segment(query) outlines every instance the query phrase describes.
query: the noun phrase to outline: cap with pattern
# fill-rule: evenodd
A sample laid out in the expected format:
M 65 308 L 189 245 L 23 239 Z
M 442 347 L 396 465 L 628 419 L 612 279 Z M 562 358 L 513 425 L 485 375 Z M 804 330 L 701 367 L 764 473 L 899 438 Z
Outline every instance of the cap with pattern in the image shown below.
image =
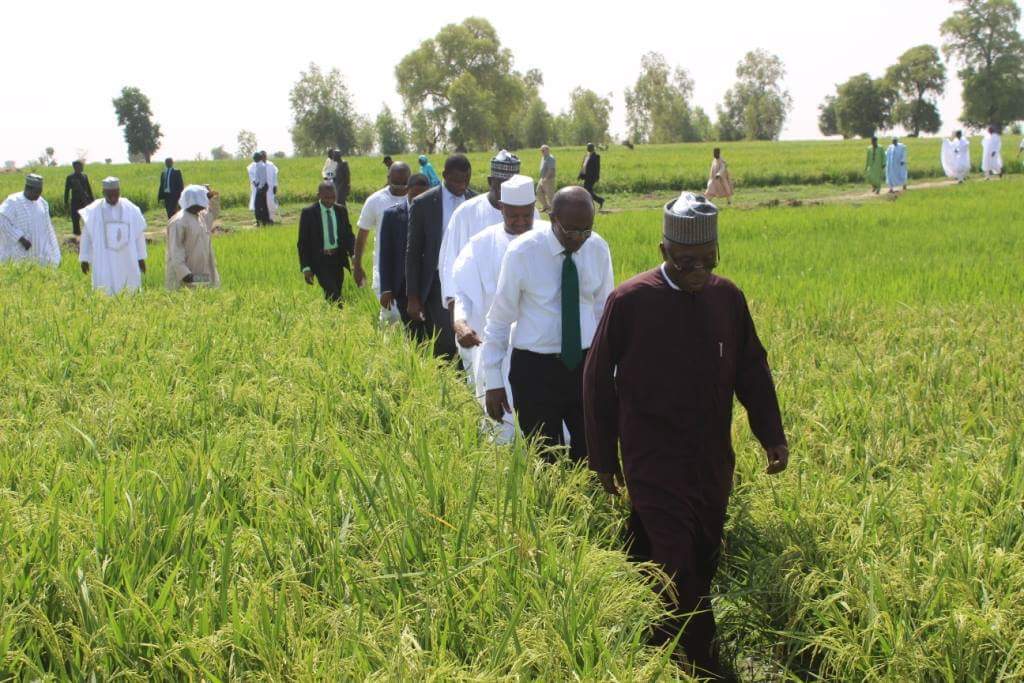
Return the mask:
M 717 230 L 718 208 L 701 195 L 685 192 L 676 199 L 665 205 L 663 217 L 663 236 L 673 243 L 688 245 L 700 245 L 717 241 Z

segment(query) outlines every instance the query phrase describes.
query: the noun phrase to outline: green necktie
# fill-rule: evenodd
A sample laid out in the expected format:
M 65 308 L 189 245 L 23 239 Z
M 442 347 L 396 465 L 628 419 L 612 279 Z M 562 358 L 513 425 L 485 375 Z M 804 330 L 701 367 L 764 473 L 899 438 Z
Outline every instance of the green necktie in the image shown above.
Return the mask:
M 325 211 L 328 218 L 328 234 L 329 244 L 326 248 L 334 248 L 336 245 L 336 240 L 334 222 L 334 217 L 333 206 Z
M 569 370 L 573 370 L 580 364 L 582 357 L 579 299 L 579 281 L 577 269 L 570 253 L 565 251 L 561 279 L 561 303 L 562 325 L 561 358 L 563 362 Z

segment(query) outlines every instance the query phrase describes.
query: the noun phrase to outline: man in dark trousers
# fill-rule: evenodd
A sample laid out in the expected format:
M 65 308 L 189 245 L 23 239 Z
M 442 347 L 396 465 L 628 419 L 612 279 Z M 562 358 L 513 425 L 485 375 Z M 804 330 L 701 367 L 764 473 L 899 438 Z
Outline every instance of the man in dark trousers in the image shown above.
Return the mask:
M 79 210 L 90 204 L 94 201 L 93 195 L 88 178 L 84 172 L 84 163 L 79 160 L 72 163 L 73 173 L 66 177 L 64 193 L 64 202 L 70 212 L 74 235 L 81 235 Z
M 654 639 L 656 646 L 669 642 L 682 630 L 680 640 L 695 675 L 723 677 L 715 641 L 716 629 L 709 596 L 713 576 L 717 567 L 735 461 L 731 440 L 733 395 L 746 407 L 752 432 L 765 450 L 768 475 L 785 470 L 789 455 L 772 375 L 743 294 L 732 282 L 711 274 L 718 262 L 717 209 L 703 197 L 685 194 L 665 207 L 663 219 L 662 264 L 621 284 L 609 297 L 584 366 L 583 402 L 590 467 L 610 494 L 617 495 L 623 476 L 632 503 L 630 552 L 636 560 L 657 562 L 674 580 L 673 618 L 659 625 Z
M 312 285 L 315 276 L 323 290 L 326 299 L 340 306 L 344 269 L 348 268 L 354 247 L 354 236 L 345 207 L 337 204 L 334 185 L 326 180 L 319 185 L 317 202 L 303 209 L 300 216 L 298 243 L 298 252 L 300 264 L 306 284 Z
M 406 268 L 406 283 L 408 290 L 408 315 L 414 320 L 425 321 L 426 335 L 437 335 L 433 355 L 451 360 L 457 353 L 454 336 L 452 316 L 453 303 L 448 308 L 443 304 L 438 269 L 441 242 L 451 216 L 460 203 L 476 195 L 469 187 L 471 176 L 471 166 L 467 156 L 456 154 L 447 158 L 442 175 L 443 182 L 420 195 L 410 207 Z
M 587 154 L 584 159 L 578 178 L 583 181 L 583 186 L 591 196 L 592 200 L 598 204 L 599 208 L 603 208 L 604 198 L 595 193 L 594 188 L 600 177 L 600 155 L 596 152 L 594 143 L 587 143 Z
M 171 218 L 179 209 L 178 203 L 182 192 L 184 188 L 183 177 L 180 170 L 173 168 L 173 159 L 168 157 L 165 161 L 165 170 L 161 173 L 160 184 L 158 194 L 158 199 L 164 202 L 165 207 L 168 218 Z
M 410 202 L 429 188 L 429 181 L 424 174 L 415 174 L 409 177 L 406 201 L 398 203 L 384 211 L 378 233 L 379 239 L 380 267 L 380 307 L 390 310 L 395 305 L 403 323 L 416 338 L 422 340 L 422 321 L 411 321 L 407 312 L 408 301 L 405 274 L 405 268 Z
M 347 199 L 351 190 L 350 171 L 348 162 L 342 158 L 340 150 L 334 150 L 337 167 L 335 172 L 334 181 L 337 197 L 337 203 L 341 205 L 347 205 Z

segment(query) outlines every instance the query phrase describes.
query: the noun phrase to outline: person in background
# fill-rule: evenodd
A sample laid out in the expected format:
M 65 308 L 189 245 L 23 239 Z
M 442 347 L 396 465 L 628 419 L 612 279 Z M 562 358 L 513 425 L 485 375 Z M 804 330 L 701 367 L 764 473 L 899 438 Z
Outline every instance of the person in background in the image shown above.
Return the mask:
M 408 164 L 401 162 L 394 162 L 388 170 L 388 184 L 369 196 L 363 206 L 357 221 L 358 232 L 355 243 L 353 275 L 357 286 L 362 287 L 367 283 L 362 263 L 365 246 L 370 232 L 376 232 L 378 237 L 375 241 L 371 267 L 371 285 L 378 301 L 381 295 L 380 276 L 380 251 L 379 232 L 385 211 L 392 206 L 406 201 L 410 171 Z M 400 319 L 399 311 L 394 307 L 380 309 L 380 323 L 393 323 Z
M 429 188 L 429 182 L 423 174 L 416 173 L 408 179 L 408 190 L 405 202 L 399 202 L 388 208 L 383 213 L 378 234 L 379 244 L 378 248 L 380 263 L 380 291 L 379 301 L 381 308 L 389 311 L 389 316 L 393 315 L 392 309 L 396 309 L 401 320 L 414 338 L 422 340 L 422 321 L 412 321 L 407 312 L 408 299 L 405 277 L 405 266 L 408 231 L 409 209 L 411 202 Z
M 962 131 L 956 130 L 951 139 L 944 139 L 942 143 L 941 162 L 946 176 L 953 179 L 962 184 L 970 173 L 971 163 L 970 158 L 969 141 L 963 137 Z
M 425 155 L 420 155 L 418 158 L 418 162 L 420 166 L 420 172 L 427 177 L 431 187 L 436 187 L 441 184 L 441 182 L 434 168 Z
M 721 157 L 721 149 L 716 147 L 713 151 L 713 158 L 710 170 L 705 196 L 709 198 L 723 197 L 726 198 L 727 203 L 731 204 L 731 199 L 734 189 L 726 162 Z
M 74 235 L 81 235 L 79 210 L 86 206 L 94 201 L 94 197 L 88 177 L 84 172 L 84 163 L 80 159 L 72 164 L 73 172 L 65 178 L 64 203 L 70 213 Z
M 586 148 L 587 152 L 584 158 L 578 178 L 583 181 L 583 186 L 591 196 L 592 200 L 598 204 L 599 208 L 603 208 L 604 198 L 596 194 L 595 187 L 600 178 L 601 164 L 600 156 L 596 151 L 594 143 L 588 143 Z
M 350 171 L 348 162 L 343 159 L 339 150 L 333 149 L 328 151 L 328 157 L 324 165 L 322 173 L 323 179 L 334 184 L 336 192 L 337 202 L 343 205 L 347 204 L 347 200 L 350 190 Z
M 268 190 L 267 193 L 267 209 L 270 225 L 276 222 L 279 205 L 277 200 L 279 176 L 279 168 L 269 159 L 266 151 L 260 151 L 261 158 L 266 166 Z
M 267 201 L 268 186 L 267 177 L 267 168 L 260 153 L 256 152 L 253 156 L 253 161 L 247 168 L 251 189 L 250 194 L 249 209 L 253 211 L 257 226 L 270 225 L 270 219 Z
M 893 137 L 892 144 L 886 149 L 886 179 L 889 189 L 890 194 L 895 193 L 897 187 L 901 187 L 905 192 L 907 189 L 908 178 L 907 155 L 907 148 L 905 144 L 900 143 L 897 137 Z
M 142 288 L 142 276 L 146 270 L 147 250 L 145 236 L 146 223 L 142 212 L 135 204 L 120 196 L 120 180 L 111 176 L 102 181 L 103 199 L 98 199 L 81 211 L 83 230 L 80 245 L 79 260 L 83 274 L 91 274 L 93 288 L 114 296 L 123 290 L 136 291 Z
M 390 169 L 390 166 L 394 163 L 392 157 L 389 155 L 385 155 L 382 160 L 382 164 L 384 165 L 386 169 Z
M 219 194 L 202 185 L 188 185 L 183 191 L 179 201 L 181 208 L 169 221 L 166 232 L 165 285 L 168 290 L 176 290 L 182 287 L 194 287 L 198 286 L 219 287 L 220 279 L 212 246 L 212 233 L 220 208 Z
M 556 171 L 556 159 L 551 153 L 548 145 L 545 144 L 540 147 L 541 155 L 541 159 L 539 171 L 539 180 L 537 184 L 536 193 L 541 204 L 541 211 L 545 213 L 549 212 L 551 208 L 551 203 L 555 191 Z
M 340 306 L 344 272 L 350 263 L 349 259 L 354 250 L 355 240 L 346 208 L 336 202 L 334 184 L 324 180 L 318 187 L 318 201 L 302 210 L 300 217 L 297 247 L 301 272 L 307 285 L 312 285 L 315 278 L 323 290 L 325 299 Z
M 983 174 L 986 180 L 993 177 L 1002 177 L 1003 171 L 1003 164 L 1001 154 L 1001 137 L 998 126 L 990 125 L 982 142 L 983 152 L 981 166 Z
M 662 264 L 619 285 L 607 300 L 583 371 L 583 397 L 589 464 L 608 493 L 617 496 L 624 480 L 632 510 L 628 527 L 630 559 L 659 564 L 673 581 L 675 589 L 664 593 L 674 616 L 658 625 L 652 644 L 659 646 L 670 642 L 682 631 L 680 640 L 695 676 L 722 677 L 710 597 L 712 580 L 718 564 L 729 495 L 732 488 L 735 457 L 731 442 L 733 395 L 746 407 L 752 431 L 765 450 L 768 475 L 785 470 L 789 453 L 772 375 L 743 294 L 732 282 L 711 274 L 718 264 L 717 209 L 703 198 L 685 192 L 663 210 Z
M 878 144 L 878 140 L 876 136 L 872 136 L 871 140 L 871 144 L 867 149 L 865 171 L 865 177 L 875 194 L 879 194 L 883 182 L 885 177 L 885 154 Z
M 55 231 L 50 216 L 48 202 L 42 197 L 43 178 L 35 173 L 26 176 L 23 191 L 9 195 L 0 206 L 0 263 L 12 261 L 33 260 L 41 264 L 56 267 L 60 264 L 61 254 Z
M 173 167 L 173 159 L 169 157 L 165 159 L 165 168 L 160 177 L 160 185 L 158 191 L 158 201 L 163 201 L 168 219 L 172 217 L 179 209 L 179 200 L 184 187 L 183 178 L 181 171 Z

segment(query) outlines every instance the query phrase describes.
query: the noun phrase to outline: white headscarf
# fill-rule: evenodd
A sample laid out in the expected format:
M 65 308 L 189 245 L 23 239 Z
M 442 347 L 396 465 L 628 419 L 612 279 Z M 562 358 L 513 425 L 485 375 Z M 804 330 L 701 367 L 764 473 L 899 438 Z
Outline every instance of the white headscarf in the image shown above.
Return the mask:
M 193 206 L 200 206 L 204 209 L 209 209 L 208 191 L 206 187 L 201 185 L 192 184 L 184 188 L 179 201 L 179 206 L 183 209 L 187 209 Z

